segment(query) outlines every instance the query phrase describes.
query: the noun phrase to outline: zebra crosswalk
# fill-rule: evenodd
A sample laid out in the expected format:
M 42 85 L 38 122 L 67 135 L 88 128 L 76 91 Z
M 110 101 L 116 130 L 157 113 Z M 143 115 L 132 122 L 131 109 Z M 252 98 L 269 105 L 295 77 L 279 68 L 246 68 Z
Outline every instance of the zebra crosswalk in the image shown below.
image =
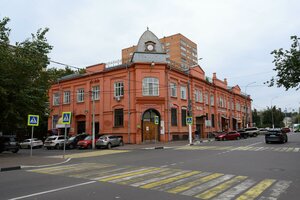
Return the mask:
M 225 151 L 223 150 L 232 151 L 267 151 L 284 152 L 293 152 L 295 153 L 300 152 L 300 148 L 296 147 L 264 147 L 246 146 L 241 146 L 237 147 L 233 146 L 183 146 L 175 148 L 175 150 L 208 150 Z
M 212 172 L 208 172 L 193 170 L 186 170 L 163 167 L 118 166 L 110 164 L 88 163 L 82 163 L 78 164 L 74 164 L 28 170 L 29 172 L 42 173 L 94 180 L 105 183 L 110 183 L 129 186 L 138 188 L 147 189 L 170 193 L 171 194 L 191 196 L 197 199 L 226 200 L 234 199 L 241 200 L 252 200 L 256 199 L 263 200 L 275 200 L 279 198 L 282 193 L 286 192 L 286 191 L 292 183 L 291 181 L 270 179 L 255 178 L 241 175 L 227 174 Z

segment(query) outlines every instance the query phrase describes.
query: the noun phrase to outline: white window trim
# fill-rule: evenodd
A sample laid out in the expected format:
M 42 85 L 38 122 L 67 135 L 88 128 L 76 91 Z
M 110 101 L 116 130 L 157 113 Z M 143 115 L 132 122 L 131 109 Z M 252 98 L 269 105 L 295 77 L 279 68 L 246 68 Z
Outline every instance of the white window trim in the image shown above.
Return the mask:
M 187 98 L 186 92 L 187 88 L 186 86 L 182 86 L 180 87 L 180 91 L 181 99 L 182 99 L 186 100 Z
M 98 85 L 94 85 L 96 86 L 92 86 L 92 100 L 99 100 L 100 98 L 100 86 Z
M 70 91 L 64 91 L 63 105 L 64 104 L 70 104 Z
M 142 82 L 142 92 L 143 96 L 159 96 L 159 79 L 154 77 L 145 77 Z
M 84 88 L 80 88 L 78 89 L 77 90 L 77 102 L 84 102 Z
M 115 82 L 114 85 L 114 97 L 123 97 L 124 95 L 124 82 L 122 81 L 117 81 L 119 82 Z

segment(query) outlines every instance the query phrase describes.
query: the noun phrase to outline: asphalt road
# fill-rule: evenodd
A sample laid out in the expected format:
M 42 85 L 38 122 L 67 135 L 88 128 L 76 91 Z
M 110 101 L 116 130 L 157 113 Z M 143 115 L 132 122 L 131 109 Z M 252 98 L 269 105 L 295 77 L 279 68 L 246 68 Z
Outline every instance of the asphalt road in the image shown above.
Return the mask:
M 71 161 L 63 165 L 38 168 L 31 168 L 0 173 L 0 199 L 124 199 L 128 200 L 179 199 L 247 199 L 273 200 L 278 199 L 291 200 L 300 198 L 300 133 L 296 134 L 289 134 L 289 142 L 284 144 L 264 144 L 264 136 L 233 141 L 217 141 L 191 146 L 180 146 L 164 149 L 142 149 L 126 151 L 113 150 L 118 153 L 111 154 L 111 151 L 104 150 L 87 153 L 83 151 L 71 151 L 71 153 L 82 153 L 75 154 Z M 41 150 L 34 150 L 34 154 L 47 155 L 61 155 L 61 151 L 54 151 Z M 20 153 L 28 153 L 25 149 Z

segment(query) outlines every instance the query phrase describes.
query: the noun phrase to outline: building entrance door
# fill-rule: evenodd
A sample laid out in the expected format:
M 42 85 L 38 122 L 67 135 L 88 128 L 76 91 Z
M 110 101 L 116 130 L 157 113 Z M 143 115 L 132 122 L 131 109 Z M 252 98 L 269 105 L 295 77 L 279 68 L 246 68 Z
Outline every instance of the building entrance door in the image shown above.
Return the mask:
M 158 141 L 160 140 L 159 135 L 160 117 L 160 116 L 159 112 L 154 109 L 150 109 L 146 111 L 145 111 L 143 115 L 142 124 L 143 128 L 142 139 L 143 142 L 149 142 Z

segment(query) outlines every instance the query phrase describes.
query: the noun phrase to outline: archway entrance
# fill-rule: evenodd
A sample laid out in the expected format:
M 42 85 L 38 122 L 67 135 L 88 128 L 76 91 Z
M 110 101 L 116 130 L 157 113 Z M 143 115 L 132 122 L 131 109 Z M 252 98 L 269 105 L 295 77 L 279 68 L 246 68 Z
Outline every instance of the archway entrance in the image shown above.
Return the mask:
M 143 142 L 147 142 L 160 141 L 159 133 L 160 121 L 160 115 L 158 111 L 154 109 L 149 109 L 145 111 L 142 118 L 142 125 L 143 129 L 142 136 L 142 140 Z

